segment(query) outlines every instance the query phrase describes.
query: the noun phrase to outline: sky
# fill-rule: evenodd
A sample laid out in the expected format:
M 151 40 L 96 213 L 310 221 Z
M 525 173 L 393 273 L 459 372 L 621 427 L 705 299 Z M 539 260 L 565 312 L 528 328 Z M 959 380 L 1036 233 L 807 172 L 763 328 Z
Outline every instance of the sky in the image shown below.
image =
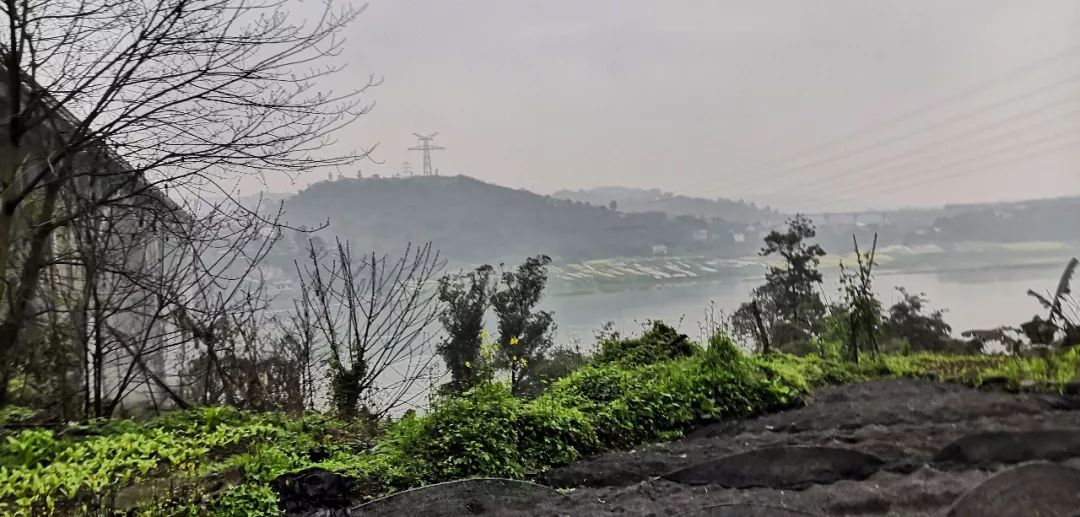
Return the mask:
M 438 133 L 433 161 L 441 174 L 464 174 L 503 185 L 540 192 L 614 185 L 659 189 L 697 196 L 751 200 L 784 209 L 816 212 L 892 208 L 1080 194 L 1080 2 L 1073 0 L 768 0 L 742 1 L 639 0 L 372 0 L 350 29 L 340 60 L 348 66 L 325 85 L 339 91 L 362 84 L 371 73 L 384 78 L 366 97 L 375 109 L 336 135 L 339 147 L 375 147 L 374 162 L 356 165 L 366 175 L 399 173 L 405 160 L 418 172 L 422 161 L 413 133 Z M 296 189 L 317 176 L 292 185 L 271 178 L 270 191 Z M 296 14 L 316 11 L 318 2 L 306 2 Z

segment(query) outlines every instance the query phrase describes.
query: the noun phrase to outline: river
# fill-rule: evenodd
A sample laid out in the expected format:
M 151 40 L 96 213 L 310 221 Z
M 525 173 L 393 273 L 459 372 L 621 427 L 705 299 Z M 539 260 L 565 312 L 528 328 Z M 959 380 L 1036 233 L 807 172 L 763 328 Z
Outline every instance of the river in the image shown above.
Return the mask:
M 712 302 L 717 309 L 731 312 L 747 299 L 750 291 L 762 282 L 761 278 L 730 279 L 665 285 L 615 292 L 599 292 L 550 296 L 544 303 L 544 309 L 553 310 L 558 327 L 556 341 L 563 344 L 579 339 L 583 345 L 592 344 L 594 331 L 609 320 L 623 334 L 639 331 L 643 322 L 650 319 L 658 319 L 677 325 L 684 332 L 694 337 L 699 337 L 699 322 L 703 321 L 706 309 Z M 1036 314 L 1045 313 L 1036 300 L 1026 294 L 1028 288 L 1043 291 L 1055 289 L 1062 270 L 1059 266 L 983 269 L 966 271 L 926 272 L 883 271 L 875 275 L 875 287 L 886 308 L 899 298 L 895 286 L 903 286 L 913 293 L 925 293 L 929 298 L 931 307 L 946 309 L 945 319 L 952 326 L 955 336 L 965 330 L 991 328 L 1004 325 L 1016 325 Z M 838 298 L 836 273 L 826 273 L 825 292 L 830 298 Z

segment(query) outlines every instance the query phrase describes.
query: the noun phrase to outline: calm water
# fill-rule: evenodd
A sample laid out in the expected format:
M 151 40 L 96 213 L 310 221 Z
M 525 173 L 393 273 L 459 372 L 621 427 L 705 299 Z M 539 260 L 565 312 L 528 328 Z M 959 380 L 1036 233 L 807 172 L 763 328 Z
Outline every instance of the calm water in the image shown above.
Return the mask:
M 717 308 L 730 312 L 747 299 L 750 291 L 762 282 L 761 278 L 669 285 L 629 291 L 554 296 L 548 299 L 545 308 L 555 311 L 555 319 L 558 326 L 557 342 L 564 343 L 576 338 L 584 344 L 592 342 L 593 331 L 607 321 L 612 321 L 622 333 L 639 331 L 644 320 L 659 319 L 672 323 L 681 322 L 679 327 L 684 332 L 696 338 L 707 306 L 714 301 Z M 882 273 L 876 276 L 876 288 L 884 304 L 890 305 L 899 298 L 894 286 L 902 286 L 915 293 L 927 293 L 932 307 L 946 309 L 946 321 L 952 325 L 956 335 L 965 330 L 990 328 L 1005 325 L 1016 325 L 1036 314 L 1045 312 L 1034 299 L 1025 294 L 1028 289 L 1043 291 L 1054 289 L 1061 274 L 1060 267 L 1033 268 L 923 273 Z M 825 278 L 825 292 L 832 298 L 838 297 L 836 274 Z

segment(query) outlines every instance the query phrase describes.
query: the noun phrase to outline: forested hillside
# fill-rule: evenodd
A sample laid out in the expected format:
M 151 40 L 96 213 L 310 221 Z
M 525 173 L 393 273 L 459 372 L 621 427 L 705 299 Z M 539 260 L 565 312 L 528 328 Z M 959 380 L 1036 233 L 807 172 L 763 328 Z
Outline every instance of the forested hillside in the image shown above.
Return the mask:
M 720 198 L 710 199 L 675 194 L 654 189 L 641 189 L 622 187 L 599 187 L 585 190 L 560 190 L 552 194 L 552 197 L 588 203 L 596 205 L 610 206 L 613 201 L 618 210 L 626 212 L 663 212 L 675 215 L 687 215 L 708 218 L 719 218 L 732 221 L 761 222 L 774 222 L 783 220 L 783 215 L 767 207 L 760 207 L 754 203 Z
M 618 256 L 637 256 L 654 254 L 654 246 L 664 246 L 670 254 L 705 253 L 733 256 L 755 251 L 754 244 L 737 243 L 732 235 L 744 229 L 745 224 L 687 216 L 675 216 L 659 212 L 633 213 L 497 186 L 464 176 L 435 177 L 343 179 L 315 184 L 285 201 L 286 218 L 290 224 L 311 226 L 324 224 L 330 216 L 330 226 L 319 235 L 347 238 L 355 249 L 387 251 L 400 248 L 407 242 L 432 242 L 451 262 L 464 263 L 518 258 L 543 253 L 557 259 L 572 260 Z
M 1080 197 L 1066 197 L 1065 198 L 1034 200 L 1021 202 L 947 207 L 949 214 L 935 221 L 937 238 L 943 240 L 971 240 L 1001 242 L 1017 242 L 1037 240 L 1059 241 L 1080 239 Z

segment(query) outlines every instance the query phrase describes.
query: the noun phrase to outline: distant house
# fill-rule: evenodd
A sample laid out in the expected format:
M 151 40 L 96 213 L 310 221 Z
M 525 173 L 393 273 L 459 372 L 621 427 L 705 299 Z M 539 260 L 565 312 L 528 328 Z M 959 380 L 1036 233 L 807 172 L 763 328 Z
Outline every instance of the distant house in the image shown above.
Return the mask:
M 746 242 L 746 234 L 741 232 L 733 232 L 732 235 L 734 242 L 738 243 L 742 243 Z
M 692 233 L 692 239 L 696 241 L 707 241 L 709 237 L 709 233 L 707 229 L 701 228 L 703 229 L 695 229 Z
M 668 255 L 669 251 L 668 246 L 662 244 L 652 245 L 652 254 L 657 256 L 664 255 Z

